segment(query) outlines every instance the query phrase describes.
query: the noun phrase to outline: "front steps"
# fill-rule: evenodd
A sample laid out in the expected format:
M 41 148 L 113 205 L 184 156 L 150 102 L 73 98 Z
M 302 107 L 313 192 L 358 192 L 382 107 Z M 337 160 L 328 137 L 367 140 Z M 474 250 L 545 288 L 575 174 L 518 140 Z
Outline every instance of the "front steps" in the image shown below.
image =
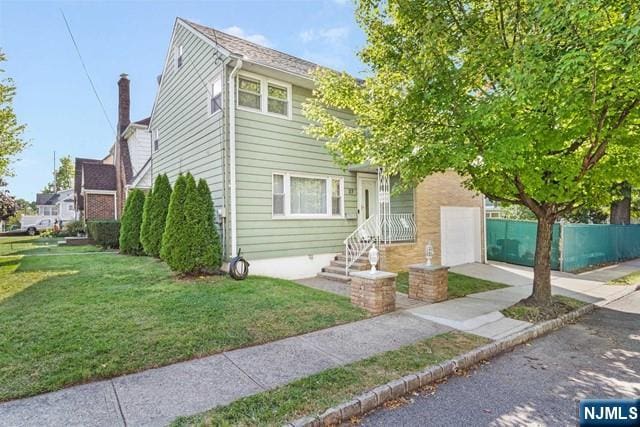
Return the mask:
M 346 256 L 343 254 L 338 254 L 331 262 L 329 266 L 324 267 L 320 273 L 316 276 L 323 278 L 343 283 L 350 283 L 351 278 L 345 274 L 346 260 Z M 367 256 L 361 255 L 349 269 L 349 271 L 362 271 L 370 268 Z

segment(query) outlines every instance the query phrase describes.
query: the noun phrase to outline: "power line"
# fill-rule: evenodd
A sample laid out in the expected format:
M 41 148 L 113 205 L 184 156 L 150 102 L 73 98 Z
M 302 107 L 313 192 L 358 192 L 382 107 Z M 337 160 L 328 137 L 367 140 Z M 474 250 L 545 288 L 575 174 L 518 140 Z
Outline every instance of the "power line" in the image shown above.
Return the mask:
M 117 133 L 111 121 L 103 103 L 92 80 L 87 68 L 83 59 L 77 43 L 71 29 L 67 19 L 62 9 L 60 9 L 61 14 L 65 23 L 67 30 L 74 45 L 76 51 L 81 63 L 87 78 L 88 79 L 94 94 L 97 99 L 99 103 L 105 118 L 112 130 L 115 136 L 117 137 Z

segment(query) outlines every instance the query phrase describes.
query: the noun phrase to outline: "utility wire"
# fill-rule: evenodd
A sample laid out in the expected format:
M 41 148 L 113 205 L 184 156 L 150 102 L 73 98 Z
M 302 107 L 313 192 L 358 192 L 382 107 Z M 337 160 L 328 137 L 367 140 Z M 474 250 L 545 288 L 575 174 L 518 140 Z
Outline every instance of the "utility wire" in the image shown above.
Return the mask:
M 59 9 L 65 23 L 66 27 L 72 41 L 85 73 L 93 91 L 93 92 L 99 103 L 105 118 L 112 130 L 115 136 L 117 137 L 117 133 L 111 121 L 103 103 L 92 80 L 84 61 L 80 51 L 77 43 L 71 29 L 68 21 L 62 9 Z

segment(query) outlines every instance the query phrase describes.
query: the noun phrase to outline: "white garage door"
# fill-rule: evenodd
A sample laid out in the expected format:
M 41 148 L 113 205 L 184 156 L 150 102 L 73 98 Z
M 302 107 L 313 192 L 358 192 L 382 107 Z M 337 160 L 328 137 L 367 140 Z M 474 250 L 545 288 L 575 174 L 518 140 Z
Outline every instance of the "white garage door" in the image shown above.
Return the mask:
M 466 263 L 481 261 L 481 225 L 480 227 L 481 215 L 480 208 L 468 207 L 441 207 L 441 232 L 442 264 L 448 266 L 453 266 Z

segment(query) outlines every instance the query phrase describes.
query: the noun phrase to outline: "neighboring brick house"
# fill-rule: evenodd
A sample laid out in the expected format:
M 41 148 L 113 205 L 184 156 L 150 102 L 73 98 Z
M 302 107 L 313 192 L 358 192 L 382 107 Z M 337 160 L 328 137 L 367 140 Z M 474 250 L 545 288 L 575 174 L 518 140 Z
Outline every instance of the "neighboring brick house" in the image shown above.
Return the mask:
M 149 118 L 134 122 L 130 122 L 130 82 L 126 74 L 122 74 L 118 82 L 118 137 L 106 157 L 100 160 L 96 159 L 76 158 L 76 167 L 74 187 L 76 198 L 76 207 L 80 217 L 86 220 L 109 219 L 120 219 L 128 192 L 133 188 L 149 189 L 151 185 L 150 157 L 151 153 L 151 140 L 148 130 Z

